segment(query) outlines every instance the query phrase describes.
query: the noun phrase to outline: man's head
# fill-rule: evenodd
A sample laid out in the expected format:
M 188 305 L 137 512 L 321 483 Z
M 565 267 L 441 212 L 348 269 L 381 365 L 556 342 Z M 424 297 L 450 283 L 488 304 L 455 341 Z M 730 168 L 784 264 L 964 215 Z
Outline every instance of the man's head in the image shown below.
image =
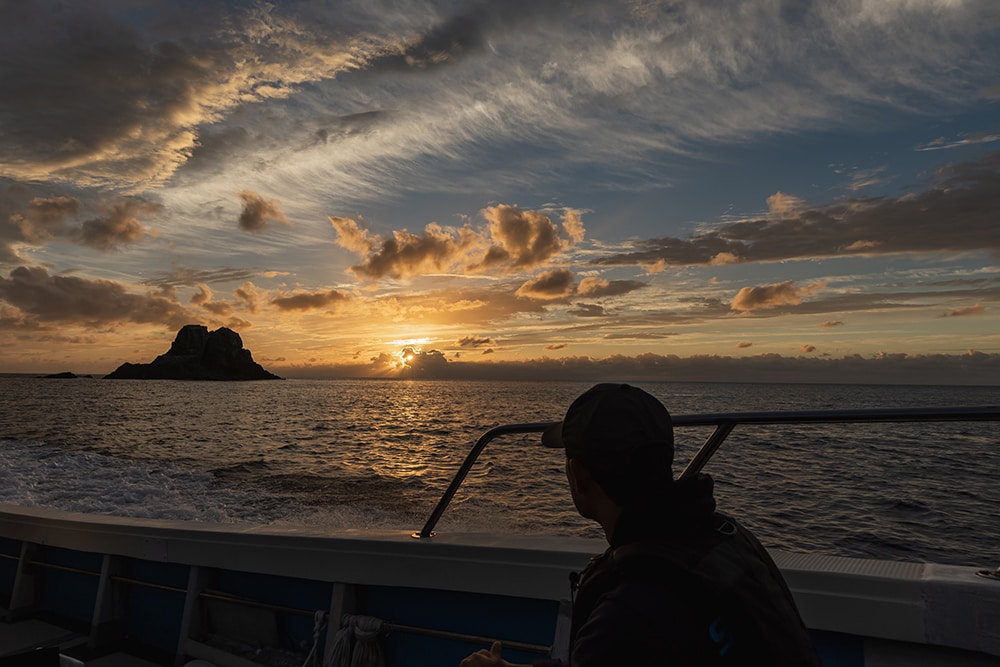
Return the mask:
M 667 410 L 660 401 L 641 389 L 627 385 L 606 383 L 594 386 L 575 400 L 569 408 L 563 420 L 545 431 L 541 440 L 545 446 L 565 449 L 568 459 L 583 463 L 606 493 L 620 505 L 627 506 L 661 495 L 672 482 L 673 440 L 672 421 Z

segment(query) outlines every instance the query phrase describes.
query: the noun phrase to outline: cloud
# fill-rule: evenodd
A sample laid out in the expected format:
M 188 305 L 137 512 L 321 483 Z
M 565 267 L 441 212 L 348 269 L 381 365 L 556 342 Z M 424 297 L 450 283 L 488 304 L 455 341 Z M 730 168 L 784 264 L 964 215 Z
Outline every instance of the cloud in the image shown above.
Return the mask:
M 957 308 L 941 315 L 941 317 L 952 317 L 969 316 L 980 315 L 984 312 L 984 308 L 981 303 L 976 303 L 975 305 L 961 308 Z
M 551 351 L 555 351 L 569 347 L 567 343 L 559 343 L 557 344 L 550 344 L 545 346 L 545 349 Z
M 824 322 L 819 325 L 822 328 L 830 328 L 844 325 L 844 322 L 839 320 L 835 321 L 828 321 Z
M 163 209 L 159 204 L 136 197 L 124 197 L 87 203 L 76 197 L 60 194 L 45 197 L 35 196 L 36 188 L 13 183 L 0 192 L 0 261 L 7 263 L 18 263 L 22 261 L 14 249 L 16 245 L 41 246 L 54 239 L 61 238 L 76 244 L 103 251 L 115 250 L 140 240 L 145 235 L 145 229 L 138 217 L 159 213 Z M 86 213 L 97 214 L 78 224 L 73 223 Z
M 142 284 L 163 288 L 170 288 L 190 286 L 194 286 L 202 283 L 211 284 L 245 281 L 260 274 L 260 272 L 252 269 L 234 268 L 224 268 L 204 270 L 198 270 L 187 268 L 179 268 L 169 272 L 159 274 L 159 277 L 148 280 Z
M 10 216 L 9 221 L 19 229 L 22 235 L 22 240 L 32 244 L 39 245 L 54 237 L 67 235 L 68 231 L 64 224 L 66 219 L 78 215 L 82 207 L 80 201 L 74 198 L 62 195 L 48 198 L 34 197 L 23 210 Z
M 670 332 L 666 333 L 662 332 L 630 332 L 626 333 L 610 333 L 603 336 L 606 340 L 660 340 L 679 335 L 679 334 Z
M 518 206 L 504 205 L 485 208 L 482 213 L 489 223 L 489 232 L 492 243 L 483 261 L 483 266 L 490 267 L 500 265 L 518 269 L 538 266 L 563 249 L 565 245 L 559 235 L 558 229 L 548 216 L 536 211 L 522 211 Z
M 793 281 L 786 281 L 781 283 L 754 287 L 743 287 L 734 298 L 731 304 L 731 309 L 746 312 L 761 309 L 768 309 L 786 305 L 798 305 L 802 303 L 802 296 L 811 294 L 825 285 L 818 283 L 800 288 L 796 288 Z
M 138 188 L 166 181 L 196 148 L 200 127 L 217 122 L 243 104 L 286 98 L 301 84 L 326 79 L 355 67 L 387 48 L 400 48 L 386 43 L 377 34 L 337 35 L 327 23 L 304 21 L 271 6 L 223 14 L 223 8 L 200 4 L 196 21 L 183 14 L 191 9 L 155 3 L 141 33 L 131 14 L 114 15 L 93 4 L 26 3 L 18 7 L 0 41 L 0 58 L 19 62 L 18 69 L 0 76 L 5 121 L 0 128 L 0 143 L 6 148 L 0 160 L 0 174 L 26 181 L 52 179 L 89 187 Z M 38 57 L 18 57 L 30 52 Z
M 603 306 L 595 304 L 576 303 L 576 308 L 568 311 L 567 314 L 579 317 L 583 317 L 587 318 L 592 317 L 606 317 L 608 314 Z
M 564 269 L 558 269 L 542 273 L 521 285 L 515 293 L 519 297 L 540 300 L 554 300 L 564 298 L 572 294 L 574 282 L 574 276 L 571 271 Z
M 748 341 L 737 342 L 736 347 L 739 349 L 744 349 L 749 348 L 753 346 L 753 343 Z
M 816 351 L 816 346 L 809 344 L 805 344 L 801 346 L 800 351 L 801 353 L 806 354 L 811 353 Z
M 799 202 L 790 205 L 786 197 L 768 203 L 773 212 L 767 216 L 727 223 L 685 239 L 666 237 L 636 241 L 634 251 L 616 254 L 594 260 L 599 265 L 683 266 L 719 264 L 719 258 L 725 257 L 727 262 L 774 262 L 788 260 L 859 255 L 934 254 L 989 251 L 1000 256 L 1000 237 L 996 233 L 995 211 L 1000 210 L 1000 151 L 974 161 L 943 165 L 937 171 L 935 183 L 925 191 L 896 198 L 853 199 L 823 207 L 809 207 Z
M 303 291 L 277 297 L 271 300 L 271 304 L 284 311 L 308 311 L 326 308 L 344 303 L 351 299 L 350 295 L 335 289 L 325 291 L 311 292 Z
M 573 243 L 580 243 L 584 240 L 586 232 L 583 223 L 581 215 L 582 211 L 571 209 L 565 211 L 563 218 L 563 228 Z
M 1000 134 L 990 133 L 979 133 L 961 137 L 963 138 L 951 140 L 942 137 L 938 138 L 921 146 L 916 147 L 916 151 L 926 151 L 945 150 L 995 142 L 1000 141 Z
M 488 337 L 480 338 L 469 336 L 458 339 L 457 344 L 461 347 L 478 347 L 491 346 L 496 344 L 494 340 Z
M 200 307 L 204 310 L 220 317 L 227 317 L 233 314 L 233 308 L 232 304 L 222 301 L 213 301 L 214 294 L 211 289 L 206 285 L 202 284 L 197 286 L 198 290 L 190 299 L 191 303 Z
M 243 202 L 243 208 L 238 220 L 238 226 L 243 231 L 254 233 L 263 233 L 272 221 L 289 227 L 292 225 L 281 210 L 279 202 L 275 200 L 266 201 L 258 194 L 244 189 L 239 195 Z
M 633 356 L 615 355 L 604 357 L 578 356 L 511 361 L 447 362 L 439 352 L 431 354 L 432 363 L 406 371 L 407 376 L 499 380 L 560 380 L 592 383 L 601 381 L 658 382 L 731 382 L 733 377 L 752 377 L 759 382 L 814 382 L 818 376 L 831 384 L 949 384 L 994 386 L 1000 374 L 1000 355 L 971 351 L 958 355 L 934 354 L 823 357 L 786 357 L 774 354 L 744 356 L 700 355 L 685 357 L 647 353 Z M 384 364 L 331 366 L 320 367 L 312 370 L 273 368 L 274 372 L 293 377 L 361 377 L 382 375 L 386 365 L 399 360 L 394 355 L 381 355 Z
M 551 218 L 542 213 L 503 204 L 483 209 L 482 214 L 489 224 L 485 229 L 475 229 L 470 224 L 457 229 L 430 222 L 421 234 L 414 234 L 405 229 L 393 231 L 391 236 L 372 235 L 356 220 L 335 216 L 328 217 L 338 236 L 336 244 L 363 257 L 363 262 L 350 268 L 357 276 L 377 280 L 385 277 L 404 278 L 435 272 L 456 270 L 472 274 L 493 268 L 508 273 L 541 266 L 567 246 Z
M 171 298 L 162 294 L 134 294 L 118 283 L 107 280 L 93 280 L 70 276 L 50 275 L 44 267 L 21 267 L 11 270 L 8 278 L 0 278 L 0 299 L 15 307 L 28 316 L 39 321 L 73 323 L 89 327 L 98 327 L 117 322 L 152 323 L 170 327 L 179 327 L 195 319 L 192 313 Z
M 599 277 L 589 276 L 582 279 L 577 288 L 577 294 L 584 297 L 591 297 L 593 298 L 615 296 L 623 295 L 647 286 L 647 284 L 640 281 L 628 280 L 622 280 L 608 281 Z
M 81 244 L 100 250 L 111 250 L 136 242 L 144 236 L 146 230 L 136 216 L 154 214 L 160 211 L 162 207 L 158 204 L 133 198 L 119 201 L 108 207 L 104 216 L 84 221 L 75 237 Z
M 233 291 L 234 296 L 243 303 L 245 308 L 252 314 L 256 314 L 258 312 L 262 296 L 256 287 L 252 282 L 247 281 Z
M 482 238 L 468 227 L 460 229 L 446 228 L 436 223 L 429 223 L 422 234 L 418 235 L 405 230 L 394 231 L 391 237 L 383 238 L 377 236 L 369 237 L 356 221 L 344 218 L 330 217 L 331 221 L 338 233 L 337 243 L 346 249 L 367 254 L 362 263 L 350 268 L 359 277 L 377 280 L 384 277 L 405 278 L 432 272 L 444 271 L 469 262 L 472 253 L 482 247 Z

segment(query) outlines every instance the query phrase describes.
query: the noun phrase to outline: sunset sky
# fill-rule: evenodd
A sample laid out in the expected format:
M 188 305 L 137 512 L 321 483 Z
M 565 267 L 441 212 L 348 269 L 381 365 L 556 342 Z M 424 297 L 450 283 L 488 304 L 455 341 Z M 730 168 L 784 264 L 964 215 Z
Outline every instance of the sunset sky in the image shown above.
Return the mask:
M 303 2 L 112 0 L 82 2 L 33 0 L 5 4 L 0 29 L 0 372 L 108 373 L 122 363 L 152 361 L 185 323 L 231 327 L 266 368 L 286 377 L 349 376 L 712 379 L 892 379 L 1000 384 L 1000 113 L 1000 3 L 995 0 L 661 1 L 462 0 Z

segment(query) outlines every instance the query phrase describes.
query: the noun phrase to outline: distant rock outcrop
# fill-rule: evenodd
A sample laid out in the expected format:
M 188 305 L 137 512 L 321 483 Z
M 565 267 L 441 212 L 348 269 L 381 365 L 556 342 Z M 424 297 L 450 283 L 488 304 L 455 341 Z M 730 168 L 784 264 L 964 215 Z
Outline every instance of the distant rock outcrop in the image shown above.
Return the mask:
M 168 351 L 147 364 L 137 364 L 125 363 L 104 378 L 109 379 L 159 379 L 236 381 L 245 380 L 281 379 L 254 362 L 250 351 L 244 348 L 240 335 L 225 327 L 209 332 L 206 326 L 190 324 L 181 328 Z
M 44 379 L 67 379 L 88 378 L 92 378 L 92 375 L 77 375 L 72 372 L 67 371 L 63 372 L 45 375 L 40 377 Z

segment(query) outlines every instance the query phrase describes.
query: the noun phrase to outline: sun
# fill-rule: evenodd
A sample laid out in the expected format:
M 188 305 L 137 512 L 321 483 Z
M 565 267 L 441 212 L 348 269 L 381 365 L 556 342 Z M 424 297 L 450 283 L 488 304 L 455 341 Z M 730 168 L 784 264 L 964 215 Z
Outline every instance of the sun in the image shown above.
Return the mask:
M 420 350 L 413 347 L 414 346 L 407 345 L 401 349 L 401 350 L 398 354 L 398 367 L 402 369 L 410 367 L 411 363 L 416 359 L 420 352 Z

